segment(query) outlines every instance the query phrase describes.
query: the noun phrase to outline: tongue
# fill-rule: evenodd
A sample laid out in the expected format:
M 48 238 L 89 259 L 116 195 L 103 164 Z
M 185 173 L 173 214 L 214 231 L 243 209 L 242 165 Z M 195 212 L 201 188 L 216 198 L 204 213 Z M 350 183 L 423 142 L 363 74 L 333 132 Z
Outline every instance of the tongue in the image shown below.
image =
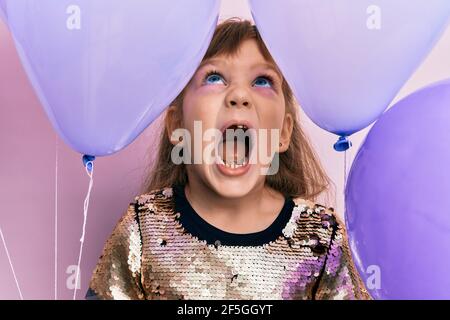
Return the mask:
M 244 162 L 246 151 L 245 143 L 242 141 L 234 139 L 236 140 L 234 141 L 226 140 L 222 142 L 222 146 L 219 150 L 219 154 L 225 163 L 232 163 L 234 162 L 238 164 L 242 164 Z

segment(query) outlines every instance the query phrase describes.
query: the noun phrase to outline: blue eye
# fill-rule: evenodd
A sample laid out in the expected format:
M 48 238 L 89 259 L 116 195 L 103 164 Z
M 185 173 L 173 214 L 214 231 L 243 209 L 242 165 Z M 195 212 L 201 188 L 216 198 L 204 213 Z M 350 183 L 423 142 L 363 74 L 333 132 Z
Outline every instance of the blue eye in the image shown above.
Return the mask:
M 211 71 L 205 76 L 204 83 L 207 84 L 225 84 L 225 81 L 223 77 L 219 72 L 215 71 Z M 274 81 L 272 77 L 268 75 L 264 75 L 256 78 L 255 82 L 254 80 L 254 85 L 261 87 L 271 88 L 274 84 Z
M 219 73 L 215 72 L 211 72 L 206 76 L 205 81 L 206 84 L 214 84 L 218 83 L 217 81 L 223 80 L 223 78 Z
M 272 85 L 272 80 L 268 77 L 264 76 L 266 77 L 259 77 L 255 80 L 254 84 L 257 86 L 267 87 L 271 87 Z

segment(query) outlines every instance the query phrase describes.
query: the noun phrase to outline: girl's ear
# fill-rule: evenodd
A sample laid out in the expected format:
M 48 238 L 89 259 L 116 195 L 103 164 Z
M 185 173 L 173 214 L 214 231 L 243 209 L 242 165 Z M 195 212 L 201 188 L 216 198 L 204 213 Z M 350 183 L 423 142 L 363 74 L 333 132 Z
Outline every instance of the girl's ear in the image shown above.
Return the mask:
M 280 140 L 279 151 L 277 152 L 281 153 L 285 152 L 288 148 L 290 143 L 291 137 L 293 130 L 294 121 L 293 117 L 291 113 L 286 113 L 283 123 L 283 125 L 280 136 Z
M 168 134 L 168 138 L 173 145 L 179 144 L 180 140 L 173 137 L 172 136 L 173 132 L 177 129 L 182 128 L 182 121 L 181 117 L 180 112 L 177 106 L 173 105 L 169 106 L 166 112 L 165 122 L 166 132 Z

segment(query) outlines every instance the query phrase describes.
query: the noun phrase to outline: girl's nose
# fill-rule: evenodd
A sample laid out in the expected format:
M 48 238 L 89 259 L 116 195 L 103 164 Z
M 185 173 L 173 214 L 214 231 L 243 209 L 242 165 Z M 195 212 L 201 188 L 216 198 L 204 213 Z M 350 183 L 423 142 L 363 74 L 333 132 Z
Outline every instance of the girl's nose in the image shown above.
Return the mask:
M 230 94 L 227 98 L 227 106 L 230 107 L 239 107 L 237 108 L 244 107 L 250 107 L 251 105 L 250 99 L 247 94 L 246 94 L 240 90 L 236 90 L 235 92 L 231 93 Z
M 230 100 L 230 106 L 236 106 L 240 104 L 242 104 L 244 106 L 248 106 L 249 104 L 249 102 L 243 99 L 240 100 L 244 101 L 240 103 L 234 100 Z

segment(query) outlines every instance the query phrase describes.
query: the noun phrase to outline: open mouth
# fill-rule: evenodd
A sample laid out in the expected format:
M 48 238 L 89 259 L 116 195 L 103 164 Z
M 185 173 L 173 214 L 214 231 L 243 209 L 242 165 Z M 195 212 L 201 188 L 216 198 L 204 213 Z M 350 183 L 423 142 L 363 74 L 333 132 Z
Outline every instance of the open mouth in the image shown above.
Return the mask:
M 229 169 L 237 169 L 245 167 L 249 164 L 249 156 L 252 148 L 251 137 L 248 126 L 244 124 L 232 124 L 224 129 L 222 132 L 222 140 L 219 144 L 219 148 L 218 152 L 219 158 L 219 163 Z

